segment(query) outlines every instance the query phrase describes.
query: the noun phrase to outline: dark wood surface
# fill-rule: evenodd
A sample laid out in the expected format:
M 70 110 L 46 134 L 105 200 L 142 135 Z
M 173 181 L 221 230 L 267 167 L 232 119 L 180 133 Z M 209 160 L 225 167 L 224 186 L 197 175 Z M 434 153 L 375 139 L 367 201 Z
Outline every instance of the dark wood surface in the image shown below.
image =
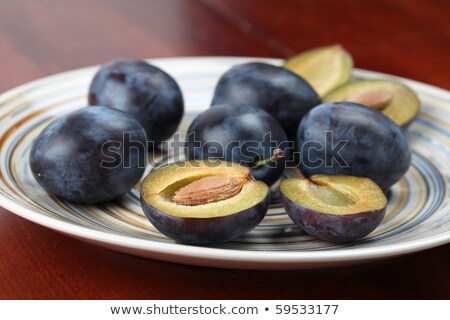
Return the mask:
M 285 57 L 308 48 L 340 42 L 353 54 L 357 67 L 395 74 L 450 89 L 450 49 L 450 2 L 446 0 L 420 1 L 405 0 L 387 1 L 324 1 L 176 0 L 90 1 L 0 0 L 0 92 L 34 79 L 66 70 L 100 63 L 119 57 L 209 56 L 214 55 Z M 0 299 L 85 299 L 254 298 L 341 299 L 382 298 L 450 298 L 450 244 L 399 258 L 353 266 L 328 269 L 274 272 L 226 270 L 186 266 L 140 258 L 96 247 L 65 236 L 32 223 L 0 208 Z

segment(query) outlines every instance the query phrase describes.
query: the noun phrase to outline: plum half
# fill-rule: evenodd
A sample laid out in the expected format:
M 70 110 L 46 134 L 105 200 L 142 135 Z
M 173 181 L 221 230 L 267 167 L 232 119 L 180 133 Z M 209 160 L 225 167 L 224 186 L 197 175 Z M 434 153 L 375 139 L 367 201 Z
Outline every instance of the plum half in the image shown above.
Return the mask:
M 273 116 L 282 126 L 289 138 L 294 139 L 296 130 L 301 119 L 308 111 L 321 102 L 317 94 L 307 81 L 287 69 L 266 63 L 256 62 L 237 65 L 233 67 L 221 76 L 215 89 L 212 106 L 229 103 L 236 104 L 247 104 L 264 110 Z
M 314 175 L 308 179 L 304 178 L 292 178 L 284 180 L 280 187 L 282 203 L 290 218 L 301 228 L 310 235 L 326 241 L 337 242 L 348 242 L 357 240 L 369 234 L 380 224 L 385 214 L 387 202 L 385 194 L 374 182 L 367 178 L 343 176 Z
M 350 80 L 353 66 L 353 60 L 350 54 L 339 44 L 312 49 L 301 53 L 286 60 L 284 67 L 289 70 L 297 74 L 307 80 L 320 96 L 322 97 L 334 89 L 346 83 Z
M 358 104 L 347 102 L 340 103 L 325 103 L 312 109 L 302 120 L 299 126 L 297 134 L 298 151 L 301 155 L 300 169 L 304 175 L 308 177 L 316 174 L 360 176 L 369 178 L 379 185 L 385 191 L 404 176 L 410 165 L 411 155 L 407 140 L 401 128 L 385 115 L 371 108 Z
M 380 111 L 391 119 L 396 123 L 403 128 L 407 128 L 419 111 L 420 107 L 420 102 L 416 94 L 408 87 L 400 83 L 387 80 L 359 80 L 340 87 L 330 93 L 324 97 L 324 102 L 330 102 L 345 101 L 359 103 L 370 107 Z
M 198 245 L 223 243 L 244 235 L 258 225 L 267 212 L 270 202 L 270 195 L 269 188 L 264 183 L 253 179 L 248 168 L 232 162 L 203 160 L 201 161 L 193 161 L 177 162 L 152 171 L 143 181 L 141 187 L 141 205 L 146 216 L 156 229 L 168 237 L 182 243 Z

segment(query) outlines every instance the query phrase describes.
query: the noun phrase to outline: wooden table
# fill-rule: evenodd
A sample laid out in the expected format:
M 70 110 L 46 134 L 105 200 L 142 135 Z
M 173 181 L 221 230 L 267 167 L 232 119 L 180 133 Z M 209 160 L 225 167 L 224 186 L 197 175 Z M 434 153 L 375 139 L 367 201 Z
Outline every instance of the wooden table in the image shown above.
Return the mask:
M 394 74 L 450 89 L 450 49 L 450 2 L 446 0 L 420 1 L 401 0 L 391 1 L 325 1 L 173 0 L 94 1 L 88 0 L 67 1 L 21 0 L 16 1 L 0 0 L 0 92 L 28 81 L 66 70 L 101 63 L 116 57 L 214 56 L 219 55 L 285 57 L 308 48 L 340 42 L 353 54 L 357 67 Z M 222 270 L 187 266 L 150 260 L 118 253 L 81 242 L 34 224 L 0 208 L 0 299 L 83 299 L 254 298 L 287 298 L 308 299 L 331 298 L 353 299 L 428 298 L 450 298 L 450 245 L 389 260 L 341 268 L 279 272 Z

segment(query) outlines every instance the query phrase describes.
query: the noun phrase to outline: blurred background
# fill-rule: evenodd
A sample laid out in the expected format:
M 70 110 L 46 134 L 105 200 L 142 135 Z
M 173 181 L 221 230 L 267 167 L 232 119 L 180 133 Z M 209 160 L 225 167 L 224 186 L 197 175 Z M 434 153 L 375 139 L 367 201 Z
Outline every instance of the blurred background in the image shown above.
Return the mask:
M 309 48 L 340 42 L 354 56 L 356 67 L 385 72 L 422 81 L 450 89 L 449 45 L 450 41 L 450 0 L 423 1 L 419 0 L 285 0 L 281 1 L 261 0 L 122 0 L 0 0 L 0 69 L 3 75 L 0 79 L 0 92 L 20 84 L 47 75 L 75 68 L 102 63 L 113 58 L 124 57 L 145 58 L 187 56 L 236 56 L 287 57 Z

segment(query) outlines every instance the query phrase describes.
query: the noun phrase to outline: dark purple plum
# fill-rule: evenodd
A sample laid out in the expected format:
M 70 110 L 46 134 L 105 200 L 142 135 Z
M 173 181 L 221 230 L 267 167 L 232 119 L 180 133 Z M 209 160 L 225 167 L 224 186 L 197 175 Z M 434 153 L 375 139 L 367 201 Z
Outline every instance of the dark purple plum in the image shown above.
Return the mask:
M 112 200 L 126 193 L 137 184 L 144 172 L 146 161 L 146 134 L 142 126 L 130 114 L 111 108 L 95 106 L 79 110 L 68 114 L 57 119 L 51 123 L 42 131 L 33 144 L 30 155 L 30 164 L 31 170 L 38 183 L 48 192 L 71 201 L 81 203 L 96 203 Z
M 346 102 L 344 103 L 326 103 L 316 107 L 303 118 L 298 128 L 297 139 L 298 150 L 301 154 L 301 160 L 300 169 L 304 175 L 309 176 L 316 174 L 340 175 L 368 177 L 376 183 L 385 191 L 400 179 L 407 172 L 411 161 L 411 153 L 405 136 L 401 128 L 385 115 L 368 107 L 353 103 Z
M 184 113 L 184 105 L 182 93 L 177 83 L 170 75 L 158 68 L 144 61 L 125 59 L 112 61 L 103 65 L 92 80 L 89 90 L 89 104 L 111 107 L 127 112 L 135 116 L 145 129 L 148 140 L 154 142 L 156 146 L 170 137 L 176 131 Z
M 333 242 L 348 242 L 355 241 L 371 233 L 381 222 L 385 214 L 387 202 L 385 194 L 374 182 L 367 178 L 357 177 L 316 175 L 309 178 L 293 178 L 284 180 L 281 184 L 280 191 L 283 205 L 290 218 L 302 229 L 309 234 L 320 239 Z
M 152 171 L 143 181 L 141 187 L 141 205 L 146 216 L 156 229 L 168 237 L 182 243 L 197 245 L 224 243 L 239 237 L 256 227 L 264 217 L 270 204 L 270 195 L 269 188 L 262 182 L 253 180 L 248 168 L 230 162 L 205 160 L 199 161 L 177 162 Z
M 224 104 L 204 111 L 195 118 L 188 129 L 185 152 L 187 159 L 217 159 L 235 162 L 250 167 L 254 166 L 258 160 L 270 159 L 277 148 L 282 149 L 286 156 L 291 152 L 291 146 L 284 131 L 276 120 L 266 112 L 261 109 L 241 104 Z M 271 185 L 279 179 L 285 167 L 285 158 L 280 158 L 274 162 L 252 169 L 252 173 L 255 178 Z
M 237 65 L 222 75 L 215 89 L 212 106 L 227 103 L 248 104 L 263 109 L 274 117 L 281 125 L 289 137 L 293 140 L 295 136 L 298 125 L 301 119 L 308 111 L 321 102 L 317 94 L 314 90 L 303 78 L 284 68 L 261 62 L 254 62 Z

